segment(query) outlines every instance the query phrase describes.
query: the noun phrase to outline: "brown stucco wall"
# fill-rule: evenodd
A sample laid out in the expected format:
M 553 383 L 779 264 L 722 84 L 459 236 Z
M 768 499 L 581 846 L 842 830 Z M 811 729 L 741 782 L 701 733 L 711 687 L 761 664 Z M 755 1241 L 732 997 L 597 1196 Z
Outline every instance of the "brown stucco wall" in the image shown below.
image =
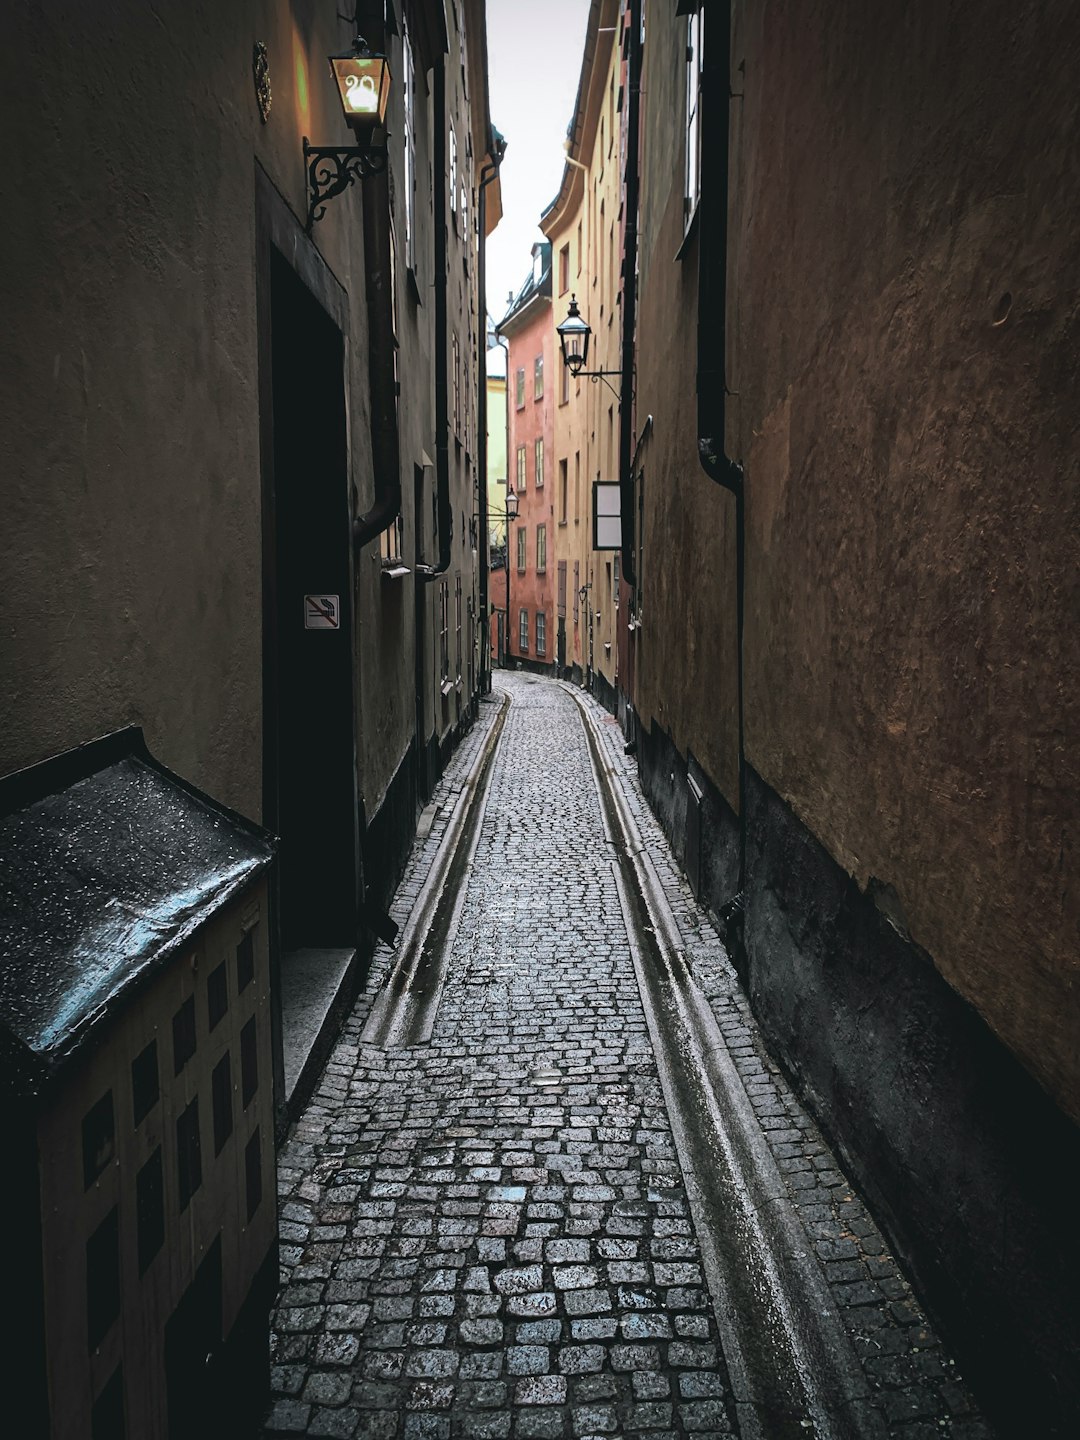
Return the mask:
M 650 27 L 642 79 L 645 124 L 641 160 L 641 226 L 636 413 L 639 432 L 651 414 L 653 427 L 639 454 L 639 472 L 643 474 L 644 537 L 639 598 L 642 626 L 635 633 L 637 664 L 636 705 L 642 725 L 657 724 L 667 731 L 682 756 L 691 751 L 736 812 L 739 804 L 735 517 L 733 499 L 707 479 L 697 456 L 696 335 L 697 331 L 698 251 L 694 235 L 683 249 L 683 147 L 685 21 Z
M 1076 538 L 1079 516 L 1076 274 L 1080 273 L 1080 181 L 1076 163 L 1078 30 L 1072 4 L 815 4 L 740 7 L 736 30 L 737 143 L 733 150 L 732 257 L 736 311 L 729 448 L 747 466 L 747 759 L 861 885 L 874 878 L 895 890 L 894 917 L 1072 1116 L 1080 1117 L 1080 1031 L 1074 841 L 1077 806 Z

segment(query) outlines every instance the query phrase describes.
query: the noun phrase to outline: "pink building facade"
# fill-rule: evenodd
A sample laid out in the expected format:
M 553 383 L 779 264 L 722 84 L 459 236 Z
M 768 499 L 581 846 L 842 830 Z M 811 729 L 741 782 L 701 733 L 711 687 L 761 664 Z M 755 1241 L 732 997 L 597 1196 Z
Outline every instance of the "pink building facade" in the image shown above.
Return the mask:
M 553 387 L 556 381 L 553 351 L 551 245 L 545 242 L 533 246 L 533 268 L 497 329 L 508 344 L 508 481 L 518 499 L 518 517 L 508 525 L 506 570 L 492 572 L 489 595 L 493 613 L 492 652 L 497 655 L 501 610 L 505 658 L 528 668 L 547 670 L 555 667 L 556 567 L 554 537 L 553 418 Z

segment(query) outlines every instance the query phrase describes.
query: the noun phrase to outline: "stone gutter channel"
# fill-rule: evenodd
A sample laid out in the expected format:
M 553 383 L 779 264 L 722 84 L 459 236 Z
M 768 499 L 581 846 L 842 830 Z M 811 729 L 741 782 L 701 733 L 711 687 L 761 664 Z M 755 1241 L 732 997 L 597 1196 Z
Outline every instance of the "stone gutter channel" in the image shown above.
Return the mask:
M 402 932 L 393 966 L 370 1011 L 361 1036 L 362 1043 L 382 1048 L 405 1048 L 430 1041 L 466 890 L 465 882 L 473 860 L 487 802 L 494 758 L 511 699 L 506 695 L 460 789 L 432 863 Z
M 576 694 L 606 827 L 618 857 L 613 866 L 640 989 L 732 1383 L 740 1430 L 744 1440 L 779 1440 L 811 1433 L 823 1440 L 862 1440 L 887 1434 L 835 1302 L 761 1130 L 760 1124 L 705 998 L 689 974 L 680 930 L 614 771 L 602 754 L 595 718 Z

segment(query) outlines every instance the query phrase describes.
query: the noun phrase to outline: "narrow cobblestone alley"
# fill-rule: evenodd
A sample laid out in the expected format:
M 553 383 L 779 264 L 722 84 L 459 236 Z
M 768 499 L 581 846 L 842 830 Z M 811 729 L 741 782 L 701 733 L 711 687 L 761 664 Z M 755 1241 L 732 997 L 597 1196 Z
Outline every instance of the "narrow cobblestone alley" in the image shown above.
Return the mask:
M 716 935 L 679 880 L 657 827 L 638 797 L 613 724 L 600 741 L 634 811 L 688 945 L 688 959 L 735 1061 L 797 1216 L 863 1367 L 868 1402 L 860 1420 L 804 1414 L 764 1422 L 736 1404 L 654 1051 L 635 971 L 579 706 L 567 686 L 514 674 L 499 679 L 512 698 L 495 757 L 430 1044 L 384 1050 L 361 1042 L 365 1021 L 390 966 L 378 964 L 307 1108 L 279 1156 L 283 1283 L 271 1337 L 274 1397 L 266 1433 L 345 1437 L 580 1437 L 610 1435 L 846 1434 L 988 1436 L 872 1223 L 760 1045 Z M 497 707 L 486 703 L 482 719 L 443 779 L 443 809 L 484 742 Z M 405 918 L 439 842 L 439 826 L 417 848 L 399 894 L 397 918 Z M 606 712 L 585 700 L 602 738 Z

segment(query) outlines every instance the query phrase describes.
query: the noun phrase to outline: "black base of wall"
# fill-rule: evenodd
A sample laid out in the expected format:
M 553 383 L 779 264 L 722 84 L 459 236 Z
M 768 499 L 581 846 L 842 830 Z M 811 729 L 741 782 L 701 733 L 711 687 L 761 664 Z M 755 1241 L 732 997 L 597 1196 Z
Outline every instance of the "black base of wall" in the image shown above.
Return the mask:
M 388 908 L 407 861 L 416 827 L 419 770 L 412 751 L 401 762 L 379 809 L 366 826 L 362 844 L 366 901 L 383 911 Z
M 695 760 L 682 757 L 669 735 L 653 722 L 647 729 L 639 722 L 635 728 L 639 771 L 644 791 L 699 901 L 719 917 L 737 892 L 739 880 L 739 821 L 728 802 Z M 695 819 L 688 780 L 692 776 L 701 795 Z M 692 833 L 695 823 L 700 828 L 696 843 Z
M 1080 1432 L 1080 1231 L 1076 1223 L 1080 1176 L 1080 1131 L 1064 1116 L 971 1007 L 946 984 L 927 955 L 899 932 L 761 779 L 748 769 L 748 874 L 745 933 L 751 1002 L 765 1032 L 858 1182 L 987 1410 L 1009 1435 L 1070 1436 Z
M 600 671 L 594 671 L 592 679 L 592 693 L 599 703 L 613 715 L 617 713 L 618 699 L 616 691 L 614 687 Z

